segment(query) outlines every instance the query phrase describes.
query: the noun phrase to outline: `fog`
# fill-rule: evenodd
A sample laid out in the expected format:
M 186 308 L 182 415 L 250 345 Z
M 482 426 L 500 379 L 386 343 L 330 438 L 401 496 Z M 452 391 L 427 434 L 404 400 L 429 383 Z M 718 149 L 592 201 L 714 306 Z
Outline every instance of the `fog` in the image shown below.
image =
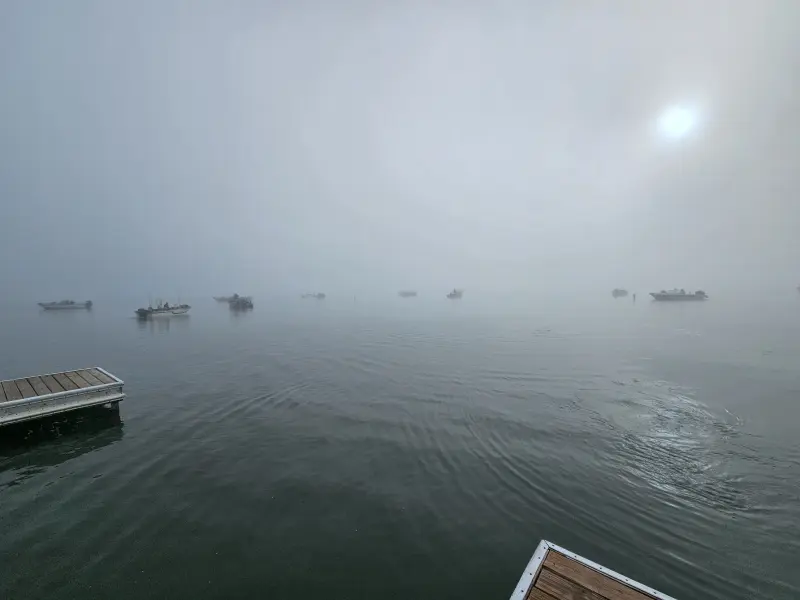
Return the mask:
M 800 281 L 799 125 L 800 5 L 794 2 L 632 0 L 601 3 L 541 1 L 348 2 L 6 0 L 0 3 L 0 274 L 3 294 L 39 300 L 149 294 L 296 293 L 321 290 L 333 294 L 389 293 L 408 288 L 443 293 L 457 285 L 475 293 L 535 292 L 543 288 L 604 294 L 619 286 L 644 292 L 673 286 L 717 292 L 760 287 L 791 292 Z M 685 121 L 663 116 L 673 106 Z

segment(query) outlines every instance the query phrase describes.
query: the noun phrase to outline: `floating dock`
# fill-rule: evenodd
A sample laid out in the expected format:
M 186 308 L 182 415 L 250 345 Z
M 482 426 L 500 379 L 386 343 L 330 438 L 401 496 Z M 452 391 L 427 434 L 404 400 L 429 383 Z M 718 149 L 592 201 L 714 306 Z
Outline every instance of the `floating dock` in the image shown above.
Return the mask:
M 675 599 L 608 569 L 547 541 L 541 541 L 511 596 L 510 600 L 674 600 Z
M 115 405 L 126 397 L 122 390 L 124 382 L 110 373 L 98 367 L 84 369 L 10 380 L 0 381 L 0 426 L 97 405 Z

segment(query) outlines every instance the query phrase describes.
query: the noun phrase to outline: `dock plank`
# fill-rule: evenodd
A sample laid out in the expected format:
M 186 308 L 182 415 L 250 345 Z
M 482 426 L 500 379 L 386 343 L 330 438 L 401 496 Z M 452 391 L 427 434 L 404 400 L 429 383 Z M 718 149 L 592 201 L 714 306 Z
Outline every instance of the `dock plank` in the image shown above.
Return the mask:
M 25 398 L 31 398 L 37 395 L 33 388 L 30 384 L 26 379 L 17 379 L 16 382 L 18 388 L 24 399 Z
M 548 569 L 544 568 L 540 573 L 535 585 L 535 587 L 558 599 L 567 600 L 616 600 L 616 596 L 604 597 Z
M 104 385 L 103 382 L 96 378 L 89 370 L 84 369 L 74 372 L 79 375 L 84 379 L 90 384 L 94 386 Z
M 28 382 L 30 383 L 37 395 L 47 395 L 51 393 L 49 389 L 41 379 L 40 377 L 29 377 Z
M 78 373 L 73 371 L 74 372 L 65 372 L 64 374 L 68 378 L 79 388 L 85 388 L 92 387 L 92 384 L 88 382 L 85 378 L 81 377 Z
M 62 385 L 56 381 L 52 375 L 44 375 L 40 377 L 51 393 L 57 393 L 65 391 Z
M 651 600 L 651 596 L 644 594 L 574 560 L 555 551 L 551 550 L 547 555 L 543 564 L 543 571 L 548 570 L 562 577 L 572 581 L 602 598 L 617 600 Z
M 524 600 L 558 600 L 558 599 L 543 591 L 533 586 L 530 590 Z
M 96 368 L 92 368 L 87 370 L 104 384 L 111 383 L 115 383 L 115 381 L 110 377 Z
M 56 381 L 66 390 L 74 390 L 79 389 L 77 385 L 70 380 L 64 373 L 60 373 L 52 375 Z
M 14 380 L 10 380 L 8 381 L 3 381 L 2 386 L 4 390 L 7 401 L 22 399 L 22 395 L 19 390 Z

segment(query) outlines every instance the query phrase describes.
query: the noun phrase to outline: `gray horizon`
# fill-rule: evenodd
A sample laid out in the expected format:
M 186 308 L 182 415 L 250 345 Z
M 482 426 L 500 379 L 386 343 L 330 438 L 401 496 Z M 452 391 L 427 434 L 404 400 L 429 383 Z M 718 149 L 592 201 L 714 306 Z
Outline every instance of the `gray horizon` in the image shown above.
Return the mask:
M 800 128 L 794 115 L 800 85 L 794 72 L 800 47 L 795 31 L 800 5 L 789 2 L 622 2 L 590 6 L 575 2 L 398 3 L 391 5 L 255 2 L 45 2 L 7 1 L 0 6 L 0 203 L 2 214 L 0 278 L 5 295 L 35 300 L 81 299 L 112 295 L 194 295 L 325 292 L 342 296 L 416 289 L 443 294 L 457 286 L 476 293 L 533 293 L 542 287 L 607 294 L 616 286 L 641 293 L 675 286 L 704 290 L 771 289 L 791 294 L 800 282 L 798 259 Z M 693 120 L 683 136 L 671 137 L 658 127 L 669 107 L 681 107 Z

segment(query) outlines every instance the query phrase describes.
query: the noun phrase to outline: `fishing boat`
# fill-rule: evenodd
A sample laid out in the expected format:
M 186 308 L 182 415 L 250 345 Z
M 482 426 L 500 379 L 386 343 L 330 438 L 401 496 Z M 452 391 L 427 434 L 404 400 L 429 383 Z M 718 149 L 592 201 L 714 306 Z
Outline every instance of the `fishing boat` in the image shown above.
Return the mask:
M 624 289 L 619 288 L 615 288 L 612 292 L 612 296 L 615 298 L 625 297 L 628 295 L 628 291 Z
M 569 551 L 543 539 L 535 550 L 509 600 L 575 600 L 579 599 L 594 600 L 676 600 L 667 595 Z
M 405 298 L 416 297 L 417 295 L 417 291 L 406 290 L 404 291 L 399 291 L 398 294 L 401 297 Z
M 254 305 L 251 297 L 240 296 L 236 295 L 237 296 L 229 301 L 229 307 L 233 310 L 243 310 L 252 309 Z
M 51 302 L 37 303 L 43 310 L 62 310 L 91 309 L 93 304 L 92 301 L 78 302 L 70 300 L 64 300 L 56 302 Z
M 150 306 L 147 308 L 140 308 L 135 311 L 135 314 L 141 319 L 145 319 L 159 317 L 169 317 L 183 315 L 187 314 L 191 307 L 187 304 L 170 305 L 169 302 L 163 303 L 159 301 L 156 307 Z
M 449 293 L 447 294 L 447 298 L 450 299 L 458 299 L 462 298 L 463 294 L 463 290 L 455 289 L 454 289 Z
M 671 290 L 663 290 L 659 292 L 650 293 L 654 300 L 659 301 L 704 301 L 708 299 L 708 295 L 703 290 L 698 290 L 693 293 L 687 292 L 683 289 L 675 289 Z
M 229 302 L 238 298 L 240 296 L 236 293 L 232 294 L 234 295 L 228 296 L 214 296 L 213 299 L 218 302 Z

